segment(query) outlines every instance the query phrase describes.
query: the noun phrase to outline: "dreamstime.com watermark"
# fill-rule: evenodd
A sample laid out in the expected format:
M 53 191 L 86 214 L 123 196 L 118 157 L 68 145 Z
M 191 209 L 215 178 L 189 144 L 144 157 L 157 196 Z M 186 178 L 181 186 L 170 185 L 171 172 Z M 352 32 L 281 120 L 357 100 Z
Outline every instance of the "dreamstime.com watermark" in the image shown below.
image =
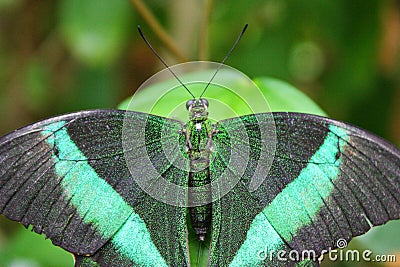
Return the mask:
M 257 254 L 258 259 L 262 261 L 268 260 L 269 261 L 277 260 L 280 261 L 300 261 L 308 259 L 321 263 L 324 258 L 326 258 L 332 261 L 355 262 L 359 262 L 363 261 L 368 262 L 396 262 L 396 255 L 374 255 L 371 250 L 365 250 L 361 251 L 353 249 L 341 250 L 347 246 L 347 241 L 344 239 L 339 239 L 336 243 L 337 249 L 332 249 L 330 248 L 317 253 L 316 251 L 312 250 L 305 250 L 301 251 L 293 250 L 288 251 L 284 250 L 270 250 L 267 246 L 263 249 L 258 251 Z

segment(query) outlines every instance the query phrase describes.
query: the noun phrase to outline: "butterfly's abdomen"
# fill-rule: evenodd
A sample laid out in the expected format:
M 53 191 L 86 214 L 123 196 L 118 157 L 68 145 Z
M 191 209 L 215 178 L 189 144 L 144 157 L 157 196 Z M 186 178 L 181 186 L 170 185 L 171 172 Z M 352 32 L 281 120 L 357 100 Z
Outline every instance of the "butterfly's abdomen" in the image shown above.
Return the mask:
M 189 208 L 189 212 L 192 226 L 198 237 L 200 241 L 204 241 L 211 224 L 211 204 L 202 205 Z M 190 172 L 189 177 L 189 186 L 193 188 L 199 188 L 209 183 L 210 182 L 209 177 L 209 170 L 198 172 Z M 209 199 L 198 199 L 195 194 L 189 193 L 189 199 L 196 201 L 210 203 Z M 207 194 L 211 199 L 211 193 Z M 196 192 L 196 189 L 193 190 Z
M 189 203 L 206 203 L 203 205 L 199 205 L 189 208 L 189 212 L 192 226 L 200 241 L 204 241 L 211 224 L 211 191 L 206 187 L 210 182 L 210 172 L 209 165 L 212 146 L 211 131 L 210 123 L 206 120 L 201 122 L 189 122 L 186 129 L 187 151 L 190 161 L 189 186 L 191 189 L 188 194 Z

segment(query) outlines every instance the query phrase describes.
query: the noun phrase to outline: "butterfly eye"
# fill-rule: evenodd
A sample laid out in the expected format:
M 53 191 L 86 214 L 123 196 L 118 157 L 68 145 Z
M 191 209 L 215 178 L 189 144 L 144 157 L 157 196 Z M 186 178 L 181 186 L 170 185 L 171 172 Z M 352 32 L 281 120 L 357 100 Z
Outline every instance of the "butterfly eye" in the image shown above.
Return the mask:
M 188 100 L 186 103 L 186 108 L 188 111 L 190 107 L 194 104 L 196 100 L 194 99 L 190 99 L 192 100 Z
M 209 105 L 208 100 L 207 100 L 203 98 L 200 99 L 200 100 L 203 105 L 206 105 L 204 106 L 208 108 Z

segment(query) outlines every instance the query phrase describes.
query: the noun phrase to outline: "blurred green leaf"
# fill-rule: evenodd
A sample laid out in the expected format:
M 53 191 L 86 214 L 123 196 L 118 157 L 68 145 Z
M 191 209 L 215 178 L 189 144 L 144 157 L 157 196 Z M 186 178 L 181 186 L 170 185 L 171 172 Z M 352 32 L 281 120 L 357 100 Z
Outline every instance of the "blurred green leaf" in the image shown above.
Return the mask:
M 117 59 L 126 43 L 133 28 L 132 21 L 133 11 L 129 1 L 123 0 L 116 0 L 112 1 L 104 0 L 97 0 L 95 3 L 90 1 L 70 0 L 64 0 L 61 2 L 60 15 L 60 23 L 61 32 L 69 48 L 78 59 L 87 64 L 94 65 L 104 65 L 109 64 Z
M 373 227 L 367 234 L 361 236 L 354 239 L 359 243 L 361 247 L 367 248 L 372 251 L 375 255 L 378 254 L 383 254 L 392 253 L 396 251 L 400 253 L 400 244 L 398 239 L 392 237 L 400 237 L 400 219 L 395 221 L 391 221 L 382 226 Z
M 48 267 L 68 267 L 73 266 L 73 258 L 71 254 L 58 247 L 54 246 L 49 239 L 46 240 L 43 235 L 39 235 L 33 232 L 28 231 L 21 225 L 19 225 L 20 230 L 16 234 L 12 236 L 12 239 L 7 242 L 7 246 L 0 250 L 0 266 L 7 267 L 15 266 Z
M 327 114 L 312 100 L 302 92 L 293 86 L 287 83 L 277 79 L 264 77 L 253 79 L 262 92 L 268 101 L 272 111 L 278 111 L 295 112 L 308 113 L 323 116 L 327 116 Z
M 261 106 L 255 107 L 244 101 L 245 99 L 254 98 L 254 91 L 250 91 L 254 84 L 244 83 L 242 78 L 238 77 L 236 79 L 228 73 L 220 72 L 218 76 L 226 76 L 225 80 L 230 82 L 228 88 L 236 88 L 237 92 L 228 91 L 211 85 L 204 96 L 208 99 L 215 99 L 227 104 L 238 116 L 253 113 L 255 108 L 257 112 L 280 111 L 287 111 L 308 113 L 325 116 L 326 114 L 320 107 L 307 96 L 299 90 L 285 82 L 276 79 L 264 77 L 254 79 L 255 84 L 266 100 L 270 108 Z M 176 83 L 172 78 L 172 80 L 156 83 L 140 91 L 131 98 L 126 99 L 119 105 L 118 109 L 129 109 L 142 112 L 148 112 L 162 116 L 167 116 L 175 107 L 184 103 L 190 98 L 182 87 L 177 88 L 165 95 L 160 95 L 165 88 L 169 88 Z M 218 117 L 223 118 L 228 118 L 232 115 L 232 111 L 228 109 L 224 110 L 213 110 L 214 106 L 210 104 L 209 108 L 210 116 L 212 116 L 219 112 Z M 193 73 L 189 76 L 182 76 L 183 80 L 196 80 L 196 76 L 201 74 L 199 73 Z M 185 113 L 176 116 L 186 121 L 187 113 L 185 109 L 181 109 Z M 207 83 L 203 83 L 198 88 L 190 87 L 191 90 L 202 90 Z M 211 77 L 212 73 L 210 72 L 206 77 Z
M 229 67 L 224 66 L 209 86 L 204 95 L 210 103 L 209 108 L 210 118 L 215 120 L 253 113 L 261 112 L 269 110 L 268 105 L 257 86 L 247 76 L 240 72 Z M 127 109 L 164 116 L 173 116 L 186 122 L 188 114 L 185 105 L 187 100 L 192 98 L 170 73 L 164 70 L 151 77 L 135 94 L 132 98 L 128 98 L 118 107 L 121 109 Z M 196 96 L 200 96 L 218 66 L 216 63 L 204 62 L 190 62 L 171 67 L 174 71 L 185 84 L 188 89 Z M 197 69 L 186 73 L 185 67 Z M 184 72 L 179 74 L 183 65 Z M 165 80 L 160 81 L 160 77 Z
M 12 8 L 18 5 L 23 1 L 19 0 L 0 0 L 0 8 Z
M 49 91 L 50 84 L 49 84 L 51 77 L 51 72 L 48 68 L 46 64 L 42 61 L 36 58 L 32 58 L 27 66 L 24 78 L 24 95 L 28 101 L 25 101 L 30 105 L 30 109 L 39 110 L 45 106 L 45 102 L 49 100 L 49 96 L 50 90 Z
M 119 90 L 115 75 L 109 68 L 88 68 L 82 67 L 79 71 L 75 77 L 74 76 L 75 81 L 72 87 L 68 88 L 68 101 L 65 101 L 63 106 L 59 107 L 61 112 L 65 112 L 65 110 L 76 110 L 102 108 L 111 108 L 117 103 Z

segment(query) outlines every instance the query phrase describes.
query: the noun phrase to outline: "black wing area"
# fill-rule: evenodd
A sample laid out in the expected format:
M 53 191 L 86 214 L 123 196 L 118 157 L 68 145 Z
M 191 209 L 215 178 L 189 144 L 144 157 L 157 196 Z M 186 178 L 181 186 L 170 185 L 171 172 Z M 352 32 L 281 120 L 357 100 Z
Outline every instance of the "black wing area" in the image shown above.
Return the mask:
M 13 220 L 21 222 L 25 226 L 33 225 L 33 230 L 38 233 L 44 233 L 55 244 L 77 255 L 92 255 L 94 260 L 102 266 L 129 266 L 136 264 L 137 254 L 146 253 L 146 247 L 153 246 L 167 264 L 176 265 L 186 265 L 188 261 L 188 251 L 186 241 L 186 215 L 184 209 L 159 202 L 151 197 L 138 186 L 137 181 L 146 175 L 146 170 L 139 163 L 149 161 L 150 156 L 156 175 L 144 178 L 155 183 L 160 177 L 179 185 L 187 185 L 187 172 L 174 167 L 171 158 L 166 158 L 161 144 L 179 138 L 180 122 L 142 113 L 112 110 L 92 110 L 59 116 L 24 127 L 0 138 L 0 213 Z M 137 224 L 143 226 L 141 244 L 121 239 L 121 234 Z M 125 159 L 123 139 L 124 131 L 131 139 L 125 142 L 131 152 L 132 161 L 127 163 Z M 169 129 L 168 134 L 161 135 L 161 128 Z M 144 126 L 147 135 L 141 138 Z M 128 167 L 132 162 L 137 165 Z
M 279 261 L 275 255 L 268 257 L 266 247 L 270 250 L 296 251 L 300 253 L 311 250 L 316 254 L 309 257 L 318 257 L 323 249 L 336 248 L 339 240 L 349 240 L 368 231 L 372 225 L 380 225 L 386 222 L 400 217 L 400 152 L 398 148 L 384 140 L 364 130 L 345 123 L 322 117 L 307 114 L 289 113 L 272 113 L 275 120 L 271 120 L 270 113 L 245 116 L 220 121 L 220 135 L 230 135 L 225 131 L 236 133 L 236 127 L 244 127 L 250 145 L 246 170 L 234 188 L 213 205 L 213 235 L 210 256 L 210 266 L 293 266 L 297 261 Z M 254 191 L 249 190 L 257 165 L 265 163 L 259 158 L 267 158 L 274 152 L 273 162 L 268 173 L 264 173 L 264 179 L 260 186 Z M 235 145 L 217 137 L 214 142 L 219 154 Z M 270 137 L 263 137 L 260 133 L 262 129 L 271 129 L 265 132 L 272 133 L 276 129 L 276 150 L 271 152 L 275 140 Z M 224 153 L 225 168 L 229 168 L 230 155 Z M 232 170 L 232 177 L 237 174 Z

